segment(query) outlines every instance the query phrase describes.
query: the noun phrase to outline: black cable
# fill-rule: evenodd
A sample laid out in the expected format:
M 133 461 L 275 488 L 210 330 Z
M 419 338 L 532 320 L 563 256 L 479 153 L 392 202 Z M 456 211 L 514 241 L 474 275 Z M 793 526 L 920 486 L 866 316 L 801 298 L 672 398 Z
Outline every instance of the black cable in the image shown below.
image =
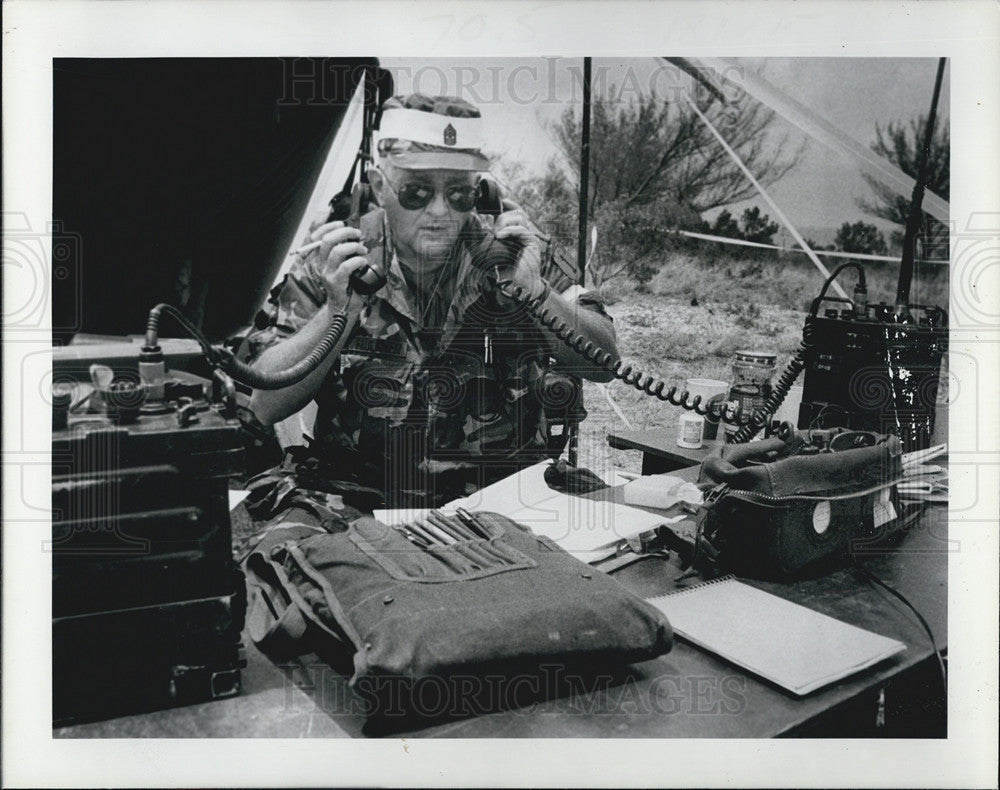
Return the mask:
M 195 325 L 190 322 L 180 311 L 168 304 L 159 304 L 150 311 L 147 322 L 145 346 L 142 351 L 158 351 L 159 322 L 162 314 L 170 315 L 200 343 L 210 365 L 221 369 L 233 378 L 254 389 L 269 390 L 280 389 L 302 381 L 316 369 L 335 347 L 345 331 L 348 319 L 347 314 L 353 294 L 352 293 L 344 310 L 337 314 L 316 347 L 303 359 L 285 370 L 274 372 L 260 371 L 237 359 L 230 350 L 220 347 L 214 347 Z
M 836 268 L 825 281 L 819 295 L 811 304 L 811 313 L 804 324 L 802 341 L 794 356 L 780 376 L 777 384 L 762 406 L 751 415 L 738 414 L 730 415 L 725 404 L 712 404 L 706 407 L 701 407 L 701 396 L 696 396 L 688 403 L 689 393 L 674 386 L 668 387 L 664 380 L 656 379 L 624 363 L 577 332 L 563 320 L 543 306 L 545 295 L 531 300 L 523 288 L 511 285 L 510 281 L 498 283 L 507 296 L 526 309 L 532 317 L 583 358 L 643 393 L 704 416 L 741 427 L 732 437 L 732 443 L 747 443 L 767 424 L 770 415 L 774 415 L 804 367 L 813 343 L 814 327 L 811 321 L 831 284 L 844 268 L 854 268 L 858 274 L 857 296 L 867 302 L 867 288 L 864 270 L 857 261 L 847 261 Z M 511 265 L 517 254 L 505 245 L 499 257 L 495 237 L 484 249 L 477 252 L 475 263 L 483 268 Z
M 836 268 L 825 281 L 819 294 L 811 304 L 811 315 L 816 316 L 818 312 L 819 305 L 823 300 L 830 285 L 845 268 L 854 268 L 858 274 L 858 289 L 867 294 L 866 278 L 863 267 L 857 261 L 847 261 Z
M 911 610 L 928 636 L 933 651 L 937 662 L 942 684 L 943 693 L 947 696 L 947 671 L 942 654 L 938 648 L 933 632 L 926 620 L 916 608 L 904 595 L 893 588 L 874 574 L 871 570 L 859 564 L 856 556 L 852 556 L 855 568 L 863 574 L 868 581 L 881 587 L 895 597 Z
M 210 342 L 201 332 L 181 311 L 169 304 L 161 303 L 150 310 L 147 321 L 144 351 L 159 351 L 158 341 L 160 317 L 164 313 L 172 317 L 190 334 L 198 341 L 210 362 L 215 356 L 215 351 Z
M 813 333 L 813 324 L 807 319 L 803 329 L 803 337 L 798 350 L 781 375 L 777 384 L 769 395 L 761 409 L 755 411 L 749 423 L 738 430 L 732 438 L 732 443 L 745 443 L 750 441 L 766 424 L 771 415 L 775 414 L 787 395 L 798 376 L 805 367 L 806 361 L 806 356 L 812 345 Z
M 817 315 L 819 306 L 825 297 L 828 289 L 844 268 L 854 268 L 858 274 L 858 284 L 855 290 L 856 297 L 862 297 L 867 303 L 867 290 L 865 273 L 860 264 L 854 261 L 848 261 L 837 267 L 825 281 L 819 295 L 812 301 L 810 314 L 806 319 L 803 329 L 803 338 L 798 350 L 781 375 L 777 384 L 760 409 L 755 412 L 749 423 L 738 430 L 732 438 L 733 443 L 745 443 L 750 441 L 766 424 L 770 415 L 775 414 L 787 395 L 798 376 L 805 367 L 808 353 L 812 346 L 815 329 L 812 321 Z
M 347 310 L 338 313 L 332 320 L 325 334 L 308 356 L 286 369 L 276 372 L 267 372 L 258 370 L 239 360 L 227 349 L 218 349 L 218 366 L 233 378 L 254 389 L 263 390 L 276 390 L 290 386 L 303 380 L 316 370 L 326 357 L 330 354 L 341 338 L 347 326 Z

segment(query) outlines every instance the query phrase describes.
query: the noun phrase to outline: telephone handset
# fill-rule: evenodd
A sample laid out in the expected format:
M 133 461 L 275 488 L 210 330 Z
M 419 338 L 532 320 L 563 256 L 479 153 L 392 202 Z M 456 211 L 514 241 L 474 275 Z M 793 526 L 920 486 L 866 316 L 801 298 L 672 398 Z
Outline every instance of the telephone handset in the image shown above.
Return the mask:
M 472 251 L 472 264 L 482 271 L 495 273 L 497 281 L 503 281 L 503 270 L 515 266 L 522 247 L 521 241 L 513 238 L 497 239 L 491 230 L 487 229 L 482 240 Z M 497 217 L 504 211 L 502 190 L 493 180 L 485 177 L 479 181 L 476 210 L 479 215 Z
M 349 199 L 341 192 L 330 201 L 331 210 L 326 221 L 344 221 L 347 226 L 359 229 L 361 216 L 365 214 L 374 200 L 371 185 L 362 181 L 352 187 Z M 371 295 L 385 286 L 387 279 L 383 270 L 369 263 L 352 273 L 349 279 L 349 286 L 352 292 L 365 296 Z
M 324 335 L 306 357 L 288 368 L 273 373 L 257 370 L 234 356 L 228 349 L 212 347 L 206 340 L 202 343 L 210 363 L 217 366 L 237 380 L 255 389 L 266 390 L 277 390 L 296 384 L 310 375 L 336 347 L 347 328 L 349 314 L 344 310 L 334 316 Z M 360 182 L 352 188 L 349 198 L 345 190 L 331 200 L 327 221 L 344 221 L 348 226 L 359 228 L 361 216 L 366 213 L 372 200 L 372 192 L 369 183 Z M 383 270 L 368 263 L 349 277 L 349 291 L 365 296 L 375 293 L 387 283 Z M 151 311 L 147 324 L 147 347 L 155 346 L 161 312 L 169 312 L 197 337 L 202 340 L 198 331 L 186 322 L 181 314 L 169 305 L 159 305 Z

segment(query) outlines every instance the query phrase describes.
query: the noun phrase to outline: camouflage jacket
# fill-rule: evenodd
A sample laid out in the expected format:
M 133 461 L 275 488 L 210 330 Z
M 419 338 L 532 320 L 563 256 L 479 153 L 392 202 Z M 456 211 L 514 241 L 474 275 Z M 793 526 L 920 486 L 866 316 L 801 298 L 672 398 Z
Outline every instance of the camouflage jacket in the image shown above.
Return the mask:
M 423 307 L 406 283 L 392 246 L 383 210 L 376 208 L 361 218 L 362 239 L 373 262 L 389 261 L 387 285 L 371 298 L 315 399 L 319 408 L 308 454 L 320 462 L 325 477 L 367 485 L 382 491 L 388 504 L 407 505 L 445 501 L 544 458 L 547 446 L 546 407 L 566 406 L 566 387 L 553 382 L 547 340 L 524 309 L 501 313 L 483 286 L 484 276 L 472 266 L 471 247 L 482 234 L 482 220 L 473 215 L 429 304 Z M 296 259 L 281 285 L 275 288 L 254 333 L 248 339 L 249 360 L 304 326 L 323 304 L 327 295 L 316 267 L 321 263 L 317 251 Z M 580 306 L 607 315 L 597 296 L 575 288 L 572 268 L 553 259 L 547 243 L 541 274 L 555 291 L 572 296 Z

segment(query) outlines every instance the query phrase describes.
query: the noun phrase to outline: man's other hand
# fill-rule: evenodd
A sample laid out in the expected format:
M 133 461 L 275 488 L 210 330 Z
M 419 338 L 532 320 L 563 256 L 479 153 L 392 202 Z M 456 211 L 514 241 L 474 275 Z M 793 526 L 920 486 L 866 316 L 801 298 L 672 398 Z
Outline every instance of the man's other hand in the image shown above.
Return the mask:
M 542 245 L 537 233 L 529 221 L 524 211 L 513 202 L 504 200 L 505 211 L 497 217 L 494 226 L 495 235 L 499 239 L 511 238 L 520 240 L 522 249 L 518 257 L 517 264 L 509 279 L 503 286 L 510 292 L 516 286 L 533 299 L 538 297 L 545 291 L 545 285 L 541 275 L 541 263 Z
M 347 305 L 348 297 L 347 289 L 350 275 L 368 263 L 365 256 L 369 250 L 360 242 L 361 236 L 360 230 L 347 226 L 341 221 L 320 224 L 311 231 L 308 242 L 321 242 L 321 246 L 310 254 L 314 257 L 314 264 L 325 285 L 329 305 L 335 310 L 339 311 Z M 362 306 L 359 299 L 354 306 L 359 312 Z

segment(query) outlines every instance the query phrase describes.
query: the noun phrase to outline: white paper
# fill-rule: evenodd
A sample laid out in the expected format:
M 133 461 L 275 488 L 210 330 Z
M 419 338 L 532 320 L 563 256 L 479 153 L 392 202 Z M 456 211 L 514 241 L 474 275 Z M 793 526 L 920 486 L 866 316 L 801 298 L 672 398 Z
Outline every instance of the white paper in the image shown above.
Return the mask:
M 639 509 L 602 500 L 594 500 L 568 495 L 552 490 L 545 481 L 544 472 L 552 462 L 543 461 L 505 478 L 467 497 L 454 500 L 438 509 L 445 513 L 453 513 L 460 507 L 472 512 L 494 512 L 508 517 L 532 529 L 536 534 L 549 538 L 566 551 L 587 562 L 599 560 L 613 553 L 619 541 L 683 517 L 671 519 Z M 386 524 L 405 523 L 426 516 L 428 509 L 384 509 L 374 511 L 374 517 Z

